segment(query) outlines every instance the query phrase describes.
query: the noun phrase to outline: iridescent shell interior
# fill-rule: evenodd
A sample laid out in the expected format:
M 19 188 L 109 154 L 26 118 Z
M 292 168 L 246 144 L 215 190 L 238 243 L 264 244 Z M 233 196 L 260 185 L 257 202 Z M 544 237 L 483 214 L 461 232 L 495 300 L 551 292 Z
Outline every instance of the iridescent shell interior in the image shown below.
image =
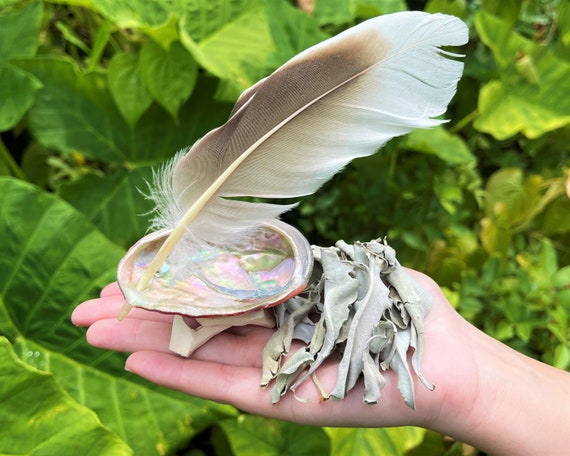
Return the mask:
M 127 301 L 130 305 L 147 309 L 196 317 L 233 315 L 273 306 L 300 292 L 306 285 L 312 269 L 312 254 L 306 239 L 294 228 L 282 222 L 275 221 L 261 227 L 256 234 L 240 245 L 198 247 L 182 243 L 162 266 L 146 289 L 139 292 L 137 285 L 145 269 L 169 234 L 166 230 L 149 234 L 135 244 L 121 261 L 118 271 L 118 280 Z

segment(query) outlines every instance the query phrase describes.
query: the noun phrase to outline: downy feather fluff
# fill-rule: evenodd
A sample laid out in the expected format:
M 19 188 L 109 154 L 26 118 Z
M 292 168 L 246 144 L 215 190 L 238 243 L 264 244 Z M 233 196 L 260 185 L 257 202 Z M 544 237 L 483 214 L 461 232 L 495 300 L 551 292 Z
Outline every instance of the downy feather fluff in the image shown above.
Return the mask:
M 210 132 L 163 170 L 156 189 L 151 196 L 156 200 L 159 212 L 153 227 L 174 230 L 150 267 L 147 282 L 182 237 L 185 243 L 209 244 L 236 243 L 266 220 L 274 219 L 293 206 L 242 202 L 225 198 L 230 197 L 294 198 L 311 194 L 354 158 L 371 155 L 390 139 L 415 129 L 435 126 L 444 121 L 435 118 L 443 114 L 456 89 L 463 67 L 456 55 L 442 50 L 440 46 L 457 46 L 466 43 L 468 34 L 466 25 L 453 16 L 418 12 L 403 12 L 370 19 L 301 53 L 242 94 L 225 124 Z

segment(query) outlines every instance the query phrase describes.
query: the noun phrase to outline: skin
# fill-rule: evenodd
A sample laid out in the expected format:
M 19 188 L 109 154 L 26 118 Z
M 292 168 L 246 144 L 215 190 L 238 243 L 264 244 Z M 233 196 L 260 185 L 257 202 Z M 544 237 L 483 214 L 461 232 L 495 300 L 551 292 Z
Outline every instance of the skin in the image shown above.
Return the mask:
M 363 387 L 357 385 L 343 401 L 321 401 L 319 392 L 310 380 L 297 389 L 297 395 L 310 400 L 304 404 L 287 393 L 276 406 L 271 404 L 270 390 L 259 389 L 262 349 L 273 330 L 253 326 L 234 328 L 219 335 L 200 348 L 187 360 L 168 351 L 172 316 L 134 308 L 122 322 L 115 319 L 124 301 L 116 282 L 102 290 L 100 298 L 85 302 L 76 308 L 72 316 L 73 324 L 87 327 L 87 341 L 94 346 L 131 353 L 126 363 L 126 369 L 153 382 L 191 395 L 229 404 L 251 413 L 306 424 L 322 426 L 377 427 L 412 425 L 428 428 L 453 437 L 495 455 L 552 455 L 567 454 L 570 443 L 570 374 L 527 357 L 491 338 L 464 320 L 449 304 L 438 285 L 428 277 L 415 271 L 406 271 L 433 296 L 433 306 L 425 321 L 426 346 L 421 368 L 425 377 L 437 386 L 432 393 L 415 379 L 416 411 L 405 406 L 396 387 L 396 378 L 391 371 L 386 372 L 387 384 L 377 405 L 365 405 L 362 401 Z M 336 362 L 328 360 L 316 373 L 325 390 L 330 391 L 336 382 Z

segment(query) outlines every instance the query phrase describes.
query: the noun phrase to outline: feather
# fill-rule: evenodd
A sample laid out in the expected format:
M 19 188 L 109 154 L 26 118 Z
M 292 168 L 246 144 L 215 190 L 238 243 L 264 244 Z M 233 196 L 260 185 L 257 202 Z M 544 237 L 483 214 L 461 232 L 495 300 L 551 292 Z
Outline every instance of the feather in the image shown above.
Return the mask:
M 444 121 L 436 118 L 445 112 L 462 72 L 463 64 L 454 58 L 460 56 L 442 50 L 440 46 L 458 46 L 466 43 L 468 32 L 464 23 L 452 16 L 419 12 L 403 12 L 371 19 L 304 51 L 243 93 L 238 100 L 227 122 L 209 133 L 190 148 L 177 156 L 174 162 L 165 168 L 157 190 L 150 196 L 157 200 L 159 213 L 154 223 L 154 228 L 167 228 L 172 232 L 148 267 L 137 288 L 143 290 L 179 241 L 203 245 L 212 244 L 237 243 L 267 220 L 273 219 L 292 207 L 265 203 L 254 203 L 228 199 L 233 197 L 295 198 L 311 194 L 354 158 L 371 155 L 390 139 L 416 129 L 437 125 Z

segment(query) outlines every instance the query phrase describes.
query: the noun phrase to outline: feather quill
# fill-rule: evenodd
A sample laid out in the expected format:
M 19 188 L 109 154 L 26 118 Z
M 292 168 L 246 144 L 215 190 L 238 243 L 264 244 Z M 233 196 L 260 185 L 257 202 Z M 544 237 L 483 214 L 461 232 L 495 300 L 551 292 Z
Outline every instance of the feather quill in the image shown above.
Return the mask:
M 154 223 L 155 228 L 167 228 L 172 232 L 147 268 L 136 288 L 143 290 L 181 239 L 191 244 L 236 244 L 265 221 L 273 219 L 292 206 L 236 201 L 227 197 L 296 198 L 311 194 L 354 158 L 371 155 L 390 139 L 418 128 L 432 127 L 444 121 L 435 118 L 443 114 L 455 92 L 463 67 L 457 55 L 442 50 L 440 46 L 458 46 L 466 43 L 468 34 L 465 24 L 453 16 L 417 12 L 403 12 L 370 19 L 330 39 L 304 51 L 243 93 L 238 100 L 227 122 L 206 135 L 165 169 L 159 187 L 154 193 L 159 213 Z

